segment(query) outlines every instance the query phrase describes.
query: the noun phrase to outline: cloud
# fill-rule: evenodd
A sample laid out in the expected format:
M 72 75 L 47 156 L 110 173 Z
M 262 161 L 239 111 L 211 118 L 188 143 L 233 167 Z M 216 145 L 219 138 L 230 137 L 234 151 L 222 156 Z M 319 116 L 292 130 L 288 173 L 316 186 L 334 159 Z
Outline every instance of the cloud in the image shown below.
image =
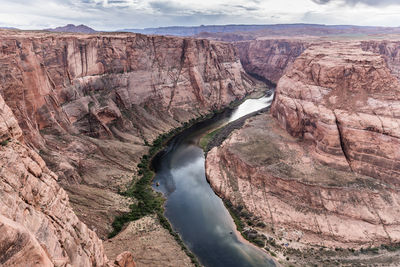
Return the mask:
M 323 5 L 325 4 L 332 3 L 341 3 L 347 5 L 353 6 L 357 4 L 363 4 L 371 6 L 383 6 L 396 5 L 400 5 L 400 4 L 399 0 L 342 0 L 344 1 L 338 0 L 310 0 L 313 1 L 315 3 Z
M 399 0 L 265 0 L 203 0 L 199 1 L 193 0 L 37 0 L 33 1 L 21 0 L 0 0 L 0 26 L 9 26 L 24 29 L 40 29 L 65 25 L 69 23 L 78 24 L 85 24 L 98 30 L 116 30 L 126 28 L 138 28 L 182 25 L 183 26 L 222 24 L 257 24 L 298 23 L 348 24 L 369 25 L 396 26 L 398 20 L 395 15 L 400 13 L 400 5 L 396 6 Z M 356 9 L 352 6 L 358 5 Z
M 318 4 L 326 4 L 332 1 L 330 0 L 311 0 L 314 2 Z

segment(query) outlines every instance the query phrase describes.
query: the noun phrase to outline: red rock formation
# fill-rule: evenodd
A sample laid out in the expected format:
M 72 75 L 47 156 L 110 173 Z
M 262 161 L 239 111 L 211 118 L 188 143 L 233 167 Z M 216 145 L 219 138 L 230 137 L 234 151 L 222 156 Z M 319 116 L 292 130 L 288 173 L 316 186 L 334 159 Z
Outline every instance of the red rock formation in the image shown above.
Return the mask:
M 93 231 L 89 230 L 77 217 L 70 206 L 66 192 L 57 183 L 58 177 L 46 167 L 45 163 L 38 154 L 24 144 L 21 131 L 10 109 L 5 103 L 0 95 L 0 215 L 0 266 L 64 266 L 68 265 L 77 266 L 104 266 L 107 262 L 102 243 Z
M 136 265 L 133 259 L 133 257 L 131 253 L 127 251 L 124 252 L 117 256 L 116 261 L 115 259 L 115 264 L 120 267 L 135 267 Z
M 383 243 L 400 242 L 400 223 L 398 219 L 400 215 L 400 194 L 397 190 L 374 179 L 320 164 L 313 156 L 312 144 L 308 144 L 297 138 L 292 137 L 279 127 L 278 123 L 267 113 L 252 119 L 248 119 L 242 129 L 236 131 L 219 147 L 214 148 L 207 154 L 206 165 L 206 173 L 212 187 L 222 198 L 229 200 L 236 206 L 241 206 L 268 225 L 264 231 L 267 236 L 275 236 L 294 247 L 314 245 L 332 247 L 358 247 L 378 246 Z
M 132 201 L 118 194 L 132 179 L 141 156 L 147 152 L 146 142 L 151 143 L 157 136 L 190 120 L 222 107 L 254 90 L 259 84 L 244 72 L 233 45 L 203 40 L 132 34 L 106 34 L 92 35 L 13 31 L 0 31 L 0 93 L 18 121 L 20 127 L 9 128 L 10 122 L 0 123 L 1 137 L 8 138 L 13 132 L 22 130 L 24 139 L 29 146 L 36 149 L 59 178 L 59 182 L 67 192 L 77 216 L 102 238 L 106 238 L 111 229 L 111 223 L 116 215 L 127 211 Z M 54 175 L 46 167 L 28 162 L 20 168 L 28 168 L 36 178 L 48 177 L 43 173 L 51 173 L 45 182 Z M 60 249 L 54 240 L 49 243 L 56 256 L 66 249 L 73 261 L 81 259 L 66 245 Z M 72 224 L 82 225 L 71 211 L 60 207 L 57 211 L 71 216 Z M 67 194 L 57 187 L 55 201 L 60 198 L 67 204 Z M 16 158 L 24 158 L 28 152 L 17 150 Z M 84 246 L 86 250 L 96 246 L 93 242 Z M 81 264 L 86 264 L 85 253 L 82 254 Z M 49 190 L 49 195 L 43 194 L 46 198 L 56 193 Z M 89 242 L 85 235 L 82 242 Z M 59 235 L 66 234 L 60 230 Z M 66 240 L 73 246 L 74 242 Z
M 308 42 L 302 40 L 278 39 L 277 40 L 271 39 L 267 39 L 265 40 L 259 40 L 240 42 L 236 42 L 235 45 L 238 50 L 242 65 L 247 72 L 258 76 L 268 80 L 273 83 L 276 84 L 280 78 L 293 63 L 296 58 L 309 46 Z
M 277 88 L 276 97 L 271 109 L 272 114 L 290 134 L 312 141 L 315 145 L 315 157 L 326 164 L 344 168 L 349 168 L 355 172 L 378 178 L 388 183 L 400 185 L 400 103 L 400 82 L 392 75 L 383 58 L 379 55 L 363 51 L 359 44 L 343 43 L 327 43 L 312 46 L 298 58 L 291 69 L 280 80 Z
M 236 206 L 242 206 L 275 229 L 274 234 L 291 243 L 298 241 L 304 245 L 340 246 L 345 247 L 377 246 L 400 241 L 399 205 L 400 163 L 400 83 L 397 74 L 398 65 L 397 44 L 388 42 L 376 43 L 342 42 L 321 42 L 310 45 L 294 62 L 278 82 L 274 101 L 271 108 L 272 116 L 264 115 L 250 120 L 239 130 L 233 133 L 219 148 L 215 148 L 207 154 L 206 166 L 207 176 L 213 188 L 224 198 L 229 200 Z M 279 124 L 284 130 L 278 129 Z
M 382 55 L 386 62 L 393 75 L 400 79 L 400 41 L 361 41 L 361 47 L 363 50 L 373 52 L 373 53 Z
M 2 34 L 0 56 L 1 67 L 0 72 L 2 82 L 0 90 L 5 100 L 14 112 L 27 138 L 36 145 L 43 142 L 39 130 L 46 128 L 55 128 L 72 133 L 82 133 L 96 137 L 110 137 L 113 133 L 114 128 L 127 131 L 138 135 L 137 131 L 153 130 L 158 128 L 143 121 L 144 125 L 126 125 L 127 116 L 123 116 L 122 110 L 134 110 L 143 116 L 157 117 L 161 115 L 163 119 L 184 121 L 208 110 L 219 107 L 244 95 L 255 84 L 243 71 L 234 50 L 231 45 L 202 40 L 164 37 L 152 37 L 136 34 L 119 35 L 75 36 L 48 34 L 22 34 L 10 36 Z M 139 108 L 147 110 L 135 110 Z

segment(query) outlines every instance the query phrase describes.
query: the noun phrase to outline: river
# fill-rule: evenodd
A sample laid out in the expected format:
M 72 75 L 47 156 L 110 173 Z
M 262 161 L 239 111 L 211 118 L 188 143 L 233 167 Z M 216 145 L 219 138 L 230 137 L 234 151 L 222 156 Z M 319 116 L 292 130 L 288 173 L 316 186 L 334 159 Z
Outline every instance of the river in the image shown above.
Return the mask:
M 163 193 L 167 198 L 165 215 L 171 223 L 174 229 L 179 233 L 187 247 L 195 254 L 203 265 L 207 267 L 217 267 L 275 266 L 274 262 L 266 252 L 244 240 L 236 230 L 236 227 L 228 211 L 219 197 L 214 193 L 206 179 L 205 172 L 205 159 L 203 150 L 198 145 L 200 137 L 210 130 L 270 105 L 272 100 L 273 96 L 266 96 L 258 99 L 249 99 L 233 110 L 227 111 L 211 121 L 200 123 L 174 138 L 162 154 L 158 155 L 153 164 L 156 174 L 154 181 L 154 189 Z

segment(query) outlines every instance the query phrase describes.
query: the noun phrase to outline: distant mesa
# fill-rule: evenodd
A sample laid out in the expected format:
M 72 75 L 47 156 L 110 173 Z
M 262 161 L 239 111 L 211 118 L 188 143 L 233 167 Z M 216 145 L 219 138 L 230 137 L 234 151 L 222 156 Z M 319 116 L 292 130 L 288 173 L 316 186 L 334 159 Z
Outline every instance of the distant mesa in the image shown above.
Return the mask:
M 265 36 L 316 36 L 339 35 L 351 36 L 377 34 L 400 34 L 400 27 L 359 26 L 347 25 L 336 25 L 314 24 L 294 23 L 296 24 L 247 24 L 215 25 L 185 26 L 173 26 L 153 28 L 133 29 L 123 29 L 119 31 L 147 34 L 179 36 L 195 36 L 201 38 L 215 39 L 222 41 L 237 41 L 250 40 Z
M 97 31 L 83 24 L 76 26 L 73 24 L 69 24 L 67 25 L 62 27 L 58 27 L 54 28 L 45 29 L 46 31 L 57 32 L 61 32 L 80 33 L 96 33 Z
M 191 36 L 199 34 L 204 32 L 211 33 L 220 33 L 242 31 L 251 31 L 263 29 L 271 25 L 235 25 L 211 25 L 189 26 L 180 26 L 158 27 L 154 28 L 132 29 L 125 29 L 119 30 L 125 32 L 131 32 L 145 34 L 165 35 L 182 36 Z
M 14 27 L 10 27 L 0 26 L 0 29 L 13 30 L 19 30 L 19 29 Z

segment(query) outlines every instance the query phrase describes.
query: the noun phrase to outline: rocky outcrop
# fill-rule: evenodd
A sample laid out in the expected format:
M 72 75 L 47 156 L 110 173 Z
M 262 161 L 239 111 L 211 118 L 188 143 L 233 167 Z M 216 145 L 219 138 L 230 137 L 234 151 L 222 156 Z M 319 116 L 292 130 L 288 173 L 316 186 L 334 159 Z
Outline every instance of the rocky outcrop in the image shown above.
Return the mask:
M 148 146 L 157 136 L 193 119 L 222 107 L 254 90 L 261 85 L 244 72 L 233 45 L 203 40 L 132 34 L 103 34 L 93 35 L 38 32 L 0 31 L 0 93 L 18 121 L 20 128 L 9 128 L 9 122 L 0 125 L 1 129 L 6 128 L 5 138 L 15 131 L 22 131 L 27 145 L 37 151 L 59 178 L 58 182 L 67 191 L 76 215 L 102 238 L 106 239 L 115 216 L 127 211 L 134 201 L 119 194 L 135 177 L 136 165 L 148 150 Z M 164 245 L 163 256 L 168 248 L 172 251 L 170 258 L 175 256 L 175 241 L 171 238 L 169 245 Z M 44 172 L 33 168 L 34 175 L 42 177 Z M 117 254 L 121 253 L 126 244 L 119 244 Z M 60 191 L 62 199 L 67 198 L 65 191 Z M 144 257 L 152 251 L 144 250 Z
M 207 154 L 206 165 L 206 173 L 212 187 L 221 197 L 252 214 L 268 226 L 259 230 L 264 234 L 278 239 L 294 248 L 313 246 L 358 248 L 400 242 L 400 236 L 400 207 L 399 203 L 400 197 L 398 190 L 373 178 L 338 169 L 321 164 L 313 155 L 313 145 L 291 136 L 267 113 L 248 120 L 242 129 L 234 131 L 220 147 L 215 147 Z
M 5 103 L 0 95 L 0 233 L 0 266 L 104 266 L 107 262 L 102 243 L 93 231 L 89 230 L 77 217 L 70 206 L 66 192 L 57 183 L 58 177 L 46 167 L 45 163 L 38 154 L 24 144 L 21 130 L 9 107 Z
M 385 60 L 387 64 L 393 75 L 400 79 L 400 41 L 361 41 L 361 47 L 364 51 L 368 51 L 372 52 L 376 54 L 380 54 Z
M 14 112 L 29 141 L 37 146 L 44 143 L 40 130 L 51 128 L 59 131 L 101 138 L 116 136 L 122 139 L 128 139 L 120 131 L 128 132 L 130 135 L 151 138 L 165 126 L 177 121 L 185 121 L 197 115 L 222 106 L 246 94 L 255 84 L 243 71 L 232 45 L 202 40 L 132 35 L 63 36 L 50 34 L 22 34 L 9 36 L 3 34 L 1 42 L 2 49 L 0 54 L 1 66 L 1 91 L 4 98 Z
M 337 42 L 321 42 L 310 45 L 294 62 L 278 82 L 271 113 L 248 119 L 244 126 L 230 135 L 220 147 L 213 148 L 207 155 L 206 166 L 207 176 L 213 189 L 224 198 L 231 201 L 235 207 L 242 207 L 267 224 L 269 229 L 261 229 L 268 236 L 278 237 L 295 248 L 313 245 L 319 246 L 360 248 L 400 242 L 399 203 L 400 193 L 398 188 L 400 180 L 400 117 L 400 85 L 397 75 L 397 49 L 394 43 L 367 43 L 341 41 Z
M 238 49 L 241 62 L 246 72 L 269 81 L 275 85 L 288 68 L 292 65 L 295 60 L 310 44 L 307 42 L 302 40 L 290 39 L 264 39 L 258 40 L 240 42 L 236 42 L 235 45 Z
M 276 97 L 271 109 L 273 115 L 290 134 L 313 142 L 315 146 L 315 156 L 323 163 L 378 178 L 390 184 L 399 185 L 400 181 L 400 156 L 398 152 L 400 148 L 400 116 L 400 84 L 398 80 L 391 72 L 383 58 L 379 55 L 363 51 L 358 43 L 328 43 L 312 46 L 297 59 L 291 70 L 282 77 L 277 88 Z
M 117 260 L 127 258 L 126 255 L 122 258 L 118 254 L 121 250 L 120 245 L 121 243 L 125 244 L 124 249 L 130 251 L 138 267 L 145 266 L 166 266 L 171 267 L 180 266 L 185 267 L 190 266 L 194 266 L 190 259 L 182 249 L 175 241 L 173 236 L 163 227 L 158 222 L 157 218 L 154 216 L 146 216 L 138 220 L 129 223 L 126 228 L 114 237 L 104 242 L 105 251 L 109 258 L 116 258 Z
M 133 257 L 131 253 L 127 251 L 124 252 L 117 256 L 116 261 L 115 259 L 115 264 L 120 267 L 135 267 L 136 265 L 133 259 Z

